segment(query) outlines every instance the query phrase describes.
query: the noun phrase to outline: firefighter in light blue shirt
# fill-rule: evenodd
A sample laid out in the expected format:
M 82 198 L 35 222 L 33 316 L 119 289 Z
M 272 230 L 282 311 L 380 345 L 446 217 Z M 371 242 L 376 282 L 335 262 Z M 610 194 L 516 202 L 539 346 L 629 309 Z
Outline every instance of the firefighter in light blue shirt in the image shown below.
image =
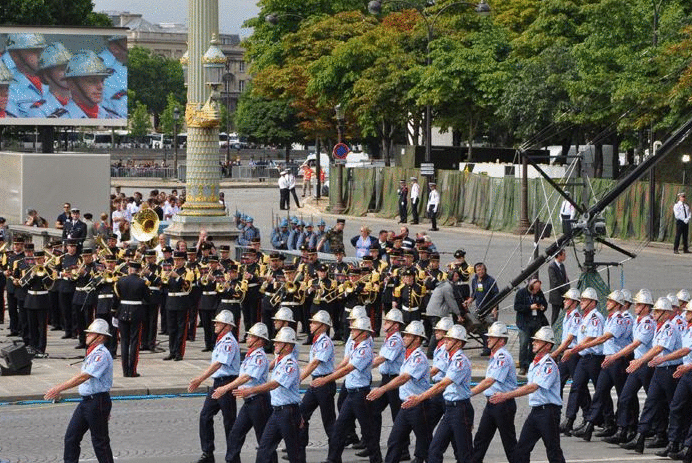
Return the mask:
M 247 334 L 247 344 L 248 350 L 240 367 L 238 378 L 232 382 L 214 390 L 212 397 L 217 400 L 230 391 L 259 387 L 267 382 L 269 363 L 263 347 L 269 342 L 268 328 L 262 323 L 257 323 L 250 328 Z M 226 458 L 226 462 L 237 462 L 247 434 L 253 426 L 258 443 L 271 413 L 269 392 L 250 394 L 245 399 L 228 437 Z M 277 460 L 274 454 L 272 462 Z
M 123 35 L 113 35 L 108 37 L 107 48 L 102 51 L 99 55 L 110 74 L 104 81 L 104 91 L 103 106 L 108 108 L 122 118 L 127 118 L 127 97 L 128 71 L 126 66 L 128 59 L 127 38 Z
M 43 98 L 30 106 L 29 111 L 29 117 L 35 118 L 58 117 L 61 115 L 60 110 L 64 110 L 64 106 L 70 101 L 71 95 L 65 79 L 65 69 L 72 55 L 61 42 L 54 42 L 44 49 L 40 56 L 38 74 L 43 84 L 47 86 L 44 92 Z
M 638 359 L 632 361 L 626 371 L 631 374 L 646 364 L 655 367 L 647 393 L 647 397 L 640 417 L 636 435 L 629 441 L 620 445 L 625 449 L 643 453 L 645 436 L 652 427 L 655 417 L 668 413 L 668 404 L 672 401 L 677 381 L 673 374 L 678 364 L 683 363 L 681 359 L 665 359 L 669 354 L 681 348 L 682 343 L 680 333 L 671 320 L 675 314 L 669 299 L 665 297 L 660 297 L 653 306 L 653 319 L 658 325 L 651 349 Z M 656 445 L 667 445 L 667 434 L 658 434 L 655 440 Z M 661 359 L 654 361 L 655 357 L 662 357 Z
M 75 410 L 66 432 L 65 437 L 64 461 L 68 463 L 78 463 L 80 454 L 80 443 L 86 431 L 90 429 L 95 455 L 99 462 L 114 462 L 108 432 L 108 422 L 112 405 L 109 393 L 112 386 L 113 374 L 113 359 L 108 349 L 104 346 L 104 342 L 111 337 L 109 330 L 109 323 L 97 317 L 85 331 L 88 348 L 80 373 L 73 378 L 48 390 L 45 395 L 46 400 L 58 399 L 61 392 L 79 385 L 79 393 L 82 399 Z
M 410 396 L 402 405 L 402 409 L 407 409 L 415 407 L 437 395 L 442 394 L 445 401 L 445 411 L 430 444 L 427 463 L 442 463 L 445 451 L 452 440 L 454 444 L 457 461 L 471 461 L 472 451 L 472 431 L 474 412 L 470 402 L 471 363 L 463 352 L 462 347 L 466 344 L 467 336 L 465 328 L 460 325 L 454 325 L 447 333 L 445 337 L 446 346 L 450 356 L 450 361 L 444 378 L 422 394 Z
M 36 33 L 11 33 L 7 35 L 6 48 L 6 53 L 3 54 L 2 59 L 7 67 L 13 74 L 14 80 L 9 89 L 9 107 L 17 112 L 16 117 L 29 117 L 29 108 L 34 104 L 42 99 L 44 94 L 44 88 L 37 74 L 39 67 L 39 59 L 42 51 L 47 45 L 43 35 Z
M 560 379 L 558 367 L 550 353 L 555 343 L 553 330 L 547 326 L 543 326 L 533 337 L 532 347 L 535 357 L 529 368 L 527 384 L 509 392 L 499 392 L 490 397 L 489 401 L 494 404 L 498 404 L 513 398 L 528 395 L 531 410 L 524 424 L 514 452 L 513 463 L 529 463 L 531 452 L 539 439 L 544 442 L 549 463 L 564 463 L 565 459 L 560 445 L 559 419 L 562 402 L 560 395 Z
M 487 398 L 498 392 L 510 392 L 517 388 L 516 370 L 513 358 L 505 346 L 509 336 L 506 325 L 501 322 L 494 322 L 486 334 L 491 352 L 485 378 L 471 390 L 471 396 L 483 393 Z M 474 440 L 472 462 L 482 462 L 493 438 L 496 430 L 499 430 L 505 453 L 509 461 L 511 462 L 516 444 L 516 433 L 514 425 L 514 419 L 516 412 L 516 404 L 513 398 L 498 404 L 487 403 L 480 420 Z
M 450 359 L 447 349 L 445 339 L 446 334 L 454 324 L 452 317 L 443 317 L 434 325 L 433 332 L 437 343 L 434 350 L 431 371 L 431 379 L 433 383 L 437 383 L 445 377 Z M 444 413 L 444 399 L 441 394 L 437 394 L 430 399 L 428 404 L 427 419 L 431 430 L 435 428 Z

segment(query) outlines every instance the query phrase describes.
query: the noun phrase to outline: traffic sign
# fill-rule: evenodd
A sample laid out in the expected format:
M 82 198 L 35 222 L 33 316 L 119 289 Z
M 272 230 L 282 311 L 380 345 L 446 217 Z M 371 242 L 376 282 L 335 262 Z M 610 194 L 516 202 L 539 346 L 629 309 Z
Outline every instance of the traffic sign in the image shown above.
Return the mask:
M 333 150 L 333 154 L 335 161 L 345 161 L 350 150 L 348 146 L 343 143 L 339 143 L 334 146 Z
M 435 168 L 434 163 L 421 163 L 420 170 L 421 175 L 426 176 L 434 176 L 435 172 Z

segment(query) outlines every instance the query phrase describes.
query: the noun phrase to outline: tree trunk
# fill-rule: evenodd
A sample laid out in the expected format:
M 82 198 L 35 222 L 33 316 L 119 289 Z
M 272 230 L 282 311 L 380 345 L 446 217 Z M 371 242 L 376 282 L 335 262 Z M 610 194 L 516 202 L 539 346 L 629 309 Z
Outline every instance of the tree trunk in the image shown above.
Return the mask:
M 600 142 L 595 145 L 594 156 L 594 178 L 602 178 L 603 174 L 603 144 Z
M 285 149 L 285 162 L 287 163 L 291 162 L 290 161 L 291 145 L 290 144 L 286 144 Z

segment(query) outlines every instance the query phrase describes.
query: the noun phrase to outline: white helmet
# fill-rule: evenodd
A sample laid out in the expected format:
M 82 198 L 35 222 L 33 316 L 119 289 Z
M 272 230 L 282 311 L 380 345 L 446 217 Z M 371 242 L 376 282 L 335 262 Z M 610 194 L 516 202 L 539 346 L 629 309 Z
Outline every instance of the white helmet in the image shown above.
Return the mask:
M 684 289 L 682 289 L 676 294 L 677 298 L 681 301 L 687 302 L 689 303 L 692 298 L 688 290 Z
M 551 327 L 547 326 L 543 326 L 536 332 L 532 339 L 538 340 L 555 344 L 554 333 Z
M 610 293 L 606 299 L 611 300 L 615 302 L 619 305 L 623 305 L 624 303 L 624 299 L 621 292 L 622 291 L 616 290 Z
M 268 327 L 264 323 L 258 322 L 251 327 L 248 331 L 247 334 L 269 341 Z
M 628 303 L 632 304 L 633 302 L 632 296 L 631 292 L 627 289 L 621 289 L 620 291 L 623 297 L 623 301 L 626 303 Z
M 96 334 L 101 335 L 105 335 L 111 337 L 109 330 L 109 326 L 108 322 L 100 318 L 96 318 L 89 326 L 84 332 Z
M 369 318 L 365 317 L 360 317 L 354 320 L 353 320 L 350 326 L 350 329 L 355 330 L 367 331 L 372 333 L 373 331 L 371 327 L 371 322 Z
M 672 311 L 673 309 L 670 299 L 666 297 L 659 297 L 653 307 L 654 310 Z
M 288 327 L 282 327 L 278 332 L 273 340 L 274 342 L 278 342 L 292 344 L 297 344 L 296 336 L 296 332 L 292 328 Z
M 272 320 L 276 320 L 290 322 L 294 322 L 293 313 L 293 312 L 290 308 L 286 307 L 280 307 L 277 311 Z
M 388 321 L 395 322 L 399 323 L 400 325 L 404 324 L 402 312 L 398 309 L 393 308 L 388 311 L 385 315 L 383 319 Z
M 588 287 L 581 293 L 580 298 L 583 299 L 589 299 L 597 301 L 599 300 L 596 290 L 590 287 Z
M 580 301 L 581 297 L 579 290 L 575 288 L 571 288 L 564 293 L 563 298 L 568 299 L 575 301 Z
M 326 325 L 330 327 L 332 326 L 331 318 L 329 314 L 325 311 L 324 310 L 320 310 L 314 314 L 310 320 L 311 321 L 319 323 Z
M 216 316 L 213 320 L 213 322 L 218 322 L 230 325 L 234 327 L 236 326 L 234 321 L 234 317 L 231 311 L 227 310 L 221 310 Z
M 454 324 L 448 331 L 445 336 L 445 337 L 463 341 L 466 342 L 467 340 L 467 331 L 462 325 Z
M 434 328 L 434 330 L 440 330 L 445 332 L 446 333 L 454 324 L 453 319 L 450 317 L 443 317 L 437 322 Z
M 647 289 L 642 288 L 644 289 L 640 289 L 635 296 L 634 301 L 635 303 L 639 303 L 653 306 L 654 304 L 653 298 L 651 292 Z
M 348 318 L 350 320 L 355 320 L 359 318 L 367 318 L 367 314 L 366 310 L 364 306 L 357 305 L 352 308 Z
M 410 322 L 403 332 L 403 334 L 408 334 L 420 337 L 423 339 L 428 339 L 425 333 L 425 329 L 422 321 L 415 320 Z
M 502 322 L 496 321 L 491 325 L 486 334 L 486 336 L 490 337 L 503 338 L 509 338 L 508 330 L 506 324 Z
M 678 298 L 676 295 L 676 294 L 671 293 L 666 296 L 670 301 L 672 306 L 675 307 L 679 307 L 680 305 Z

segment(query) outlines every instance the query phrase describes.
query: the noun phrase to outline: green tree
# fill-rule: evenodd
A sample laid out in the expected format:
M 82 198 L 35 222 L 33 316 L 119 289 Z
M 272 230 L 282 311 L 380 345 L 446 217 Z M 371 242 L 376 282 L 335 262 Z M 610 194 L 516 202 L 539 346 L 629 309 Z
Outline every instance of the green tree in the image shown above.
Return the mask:
M 165 110 L 168 103 L 168 95 L 172 93 L 176 101 L 186 102 L 186 94 L 182 67 L 177 60 L 169 59 L 153 54 L 150 50 L 140 47 L 133 47 L 129 52 L 128 64 L 129 86 L 135 93 L 136 101 L 145 105 L 154 114 L 155 120 Z
M 130 121 L 130 133 L 132 136 L 140 139 L 146 135 L 151 131 L 151 122 L 149 112 L 147 108 L 144 104 L 137 102 L 134 110 L 131 114 Z
M 108 26 L 113 27 L 108 15 L 93 13 L 93 4 L 91 0 L 5 0 L 0 5 L 0 24 L 29 25 L 53 25 L 76 26 Z
M 175 122 L 174 119 L 174 112 L 175 108 L 178 108 L 180 116 L 178 123 L 177 130 L 180 132 L 184 123 L 185 111 L 185 107 L 176 97 L 173 93 L 169 93 L 167 97 L 167 105 L 160 117 L 160 128 L 163 133 L 167 135 L 173 136 Z

